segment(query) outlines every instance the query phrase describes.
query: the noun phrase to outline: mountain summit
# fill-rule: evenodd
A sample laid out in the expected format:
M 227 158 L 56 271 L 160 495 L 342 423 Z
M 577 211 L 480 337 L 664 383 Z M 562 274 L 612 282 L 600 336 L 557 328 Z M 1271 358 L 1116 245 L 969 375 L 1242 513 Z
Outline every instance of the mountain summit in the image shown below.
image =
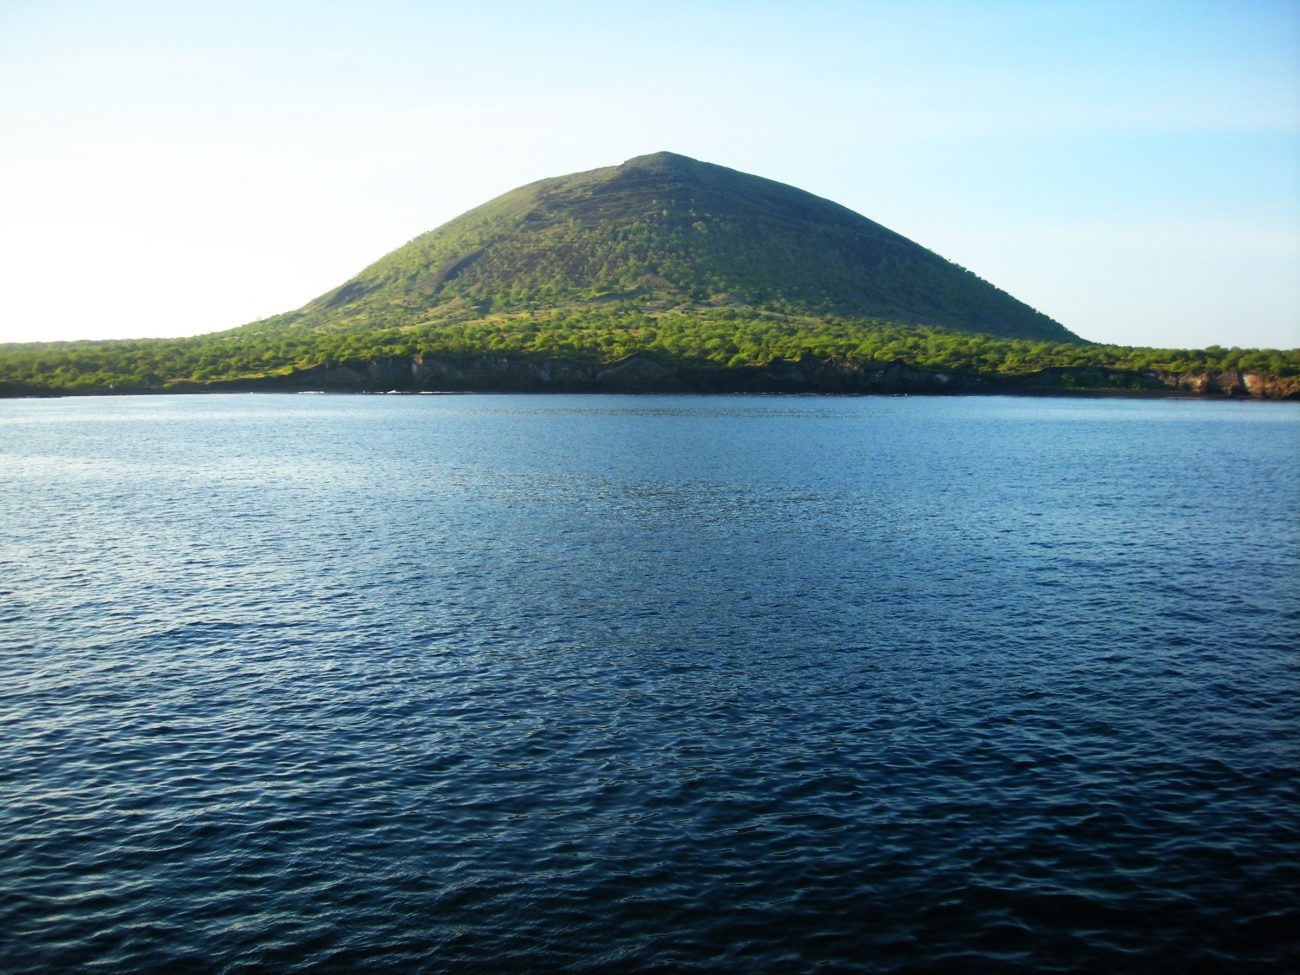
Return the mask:
M 250 326 L 334 331 L 438 324 L 502 313 L 567 307 L 632 306 L 649 311 L 738 308 L 790 314 L 884 320 L 1034 340 L 1079 341 L 1068 329 L 962 268 L 845 207 L 791 186 L 667 152 L 633 158 L 620 165 L 539 181 L 511 191 L 409 242 L 298 311 Z

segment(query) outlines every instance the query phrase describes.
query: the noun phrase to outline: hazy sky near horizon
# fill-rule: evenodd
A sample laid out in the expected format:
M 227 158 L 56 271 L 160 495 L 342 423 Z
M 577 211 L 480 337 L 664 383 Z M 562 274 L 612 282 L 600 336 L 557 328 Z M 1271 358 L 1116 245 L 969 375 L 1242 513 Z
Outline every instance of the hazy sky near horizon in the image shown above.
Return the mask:
M 975 272 L 1091 340 L 1155 346 L 1300 346 L 1300 4 L 1292 0 L 881 2 L 551 2 L 223 2 L 0 0 L 0 341 L 183 335 L 223 329 L 300 306 L 411 238 L 519 184 L 666 149 L 793 184 L 856 210 Z

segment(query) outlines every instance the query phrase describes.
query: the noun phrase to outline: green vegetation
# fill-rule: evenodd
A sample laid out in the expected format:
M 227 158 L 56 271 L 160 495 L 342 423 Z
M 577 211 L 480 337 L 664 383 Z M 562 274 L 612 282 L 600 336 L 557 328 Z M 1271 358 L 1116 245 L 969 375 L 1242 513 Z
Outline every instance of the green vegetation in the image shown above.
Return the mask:
M 614 303 L 648 312 L 676 309 L 758 309 L 789 315 L 833 316 L 925 324 L 1010 337 L 1068 341 L 1078 338 L 1055 322 L 965 270 L 893 232 L 841 206 L 786 185 L 668 153 L 658 153 L 614 167 L 537 182 L 505 194 L 408 243 L 297 312 L 256 327 L 346 331 L 478 318 L 505 313 Z
M 315 366 L 399 357 L 495 353 L 613 362 L 634 354 L 647 354 L 662 362 L 687 367 L 744 367 L 806 357 L 885 363 L 900 361 L 920 368 L 988 375 L 1016 376 L 1059 367 L 1096 367 L 1135 372 L 1214 372 L 1233 369 L 1279 377 L 1300 376 L 1300 351 L 1232 349 L 1176 350 L 1001 338 L 940 328 L 834 318 L 812 319 L 729 309 L 655 312 L 573 308 L 490 316 L 449 324 L 336 332 L 236 331 L 185 339 L 0 345 L 0 383 L 50 391 L 154 390 L 280 375 Z
M 1300 377 L 1300 350 L 1162 350 L 1088 344 L 1062 326 L 966 271 L 860 215 L 792 187 L 662 152 L 614 167 L 539 182 L 512 191 L 408 243 L 302 309 L 219 333 L 183 339 L 0 345 L 0 393 L 208 389 L 230 381 L 260 380 L 318 367 L 402 357 L 458 356 L 491 353 L 605 363 L 640 354 L 677 368 L 742 368 L 807 358 L 875 364 L 896 363 L 979 376 L 1020 376 L 1058 367 L 1118 369 L 1132 375 L 1105 381 L 1143 385 L 1142 374 L 1241 371 L 1280 377 Z M 1059 377 L 1061 388 L 1080 380 L 1074 375 Z

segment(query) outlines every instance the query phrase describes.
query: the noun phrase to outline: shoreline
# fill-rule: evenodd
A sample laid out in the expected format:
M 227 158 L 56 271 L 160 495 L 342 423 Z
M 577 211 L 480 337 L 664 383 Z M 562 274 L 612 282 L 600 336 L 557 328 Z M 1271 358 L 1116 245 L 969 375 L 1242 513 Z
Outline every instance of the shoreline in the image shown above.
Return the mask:
M 395 357 L 326 363 L 282 374 L 204 382 L 183 381 L 160 387 L 93 386 L 82 388 L 49 388 L 26 383 L 0 383 L 0 398 L 44 398 L 93 395 L 186 395 L 229 392 L 386 394 L 391 393 L 591 393 L 901 395 L 991 395 L 1146 399 L 1155 398 L 1229 400 L 1300 400 L 1300 377 L 1269 376 L 1232 370 L 1193 373 L 1139 372 L 1092 366 L 1060 366 L 1017 375 L 917 368 L 903 361 L 879 362 L 806 356 L 797 360 L 775 360 L 760 366 L 724 367 L 670 363 L 639 353 L 615 362 L 486 353 L 467 353 L 455 355 Z

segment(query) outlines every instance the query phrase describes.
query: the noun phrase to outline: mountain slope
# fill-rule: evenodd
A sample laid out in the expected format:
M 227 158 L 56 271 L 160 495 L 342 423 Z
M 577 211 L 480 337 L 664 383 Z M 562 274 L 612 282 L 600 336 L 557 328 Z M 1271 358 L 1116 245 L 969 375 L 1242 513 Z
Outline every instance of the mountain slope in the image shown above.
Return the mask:
M 800 315 L 826 315 L 932 325 L 1006 337 L 1054 341 L 1079 341 L 1069 330 L 969 272 L 897 234 L 837 204 L 784 184 L 669 153 L 656 153 L 612 167 L 541 181 L 515 189 L 411 241 L 298 311 L 244 327 L 253 331 L 350 331 L 431 326 L 505 312 L 607 304 L 650 311 L 739 308 Z

